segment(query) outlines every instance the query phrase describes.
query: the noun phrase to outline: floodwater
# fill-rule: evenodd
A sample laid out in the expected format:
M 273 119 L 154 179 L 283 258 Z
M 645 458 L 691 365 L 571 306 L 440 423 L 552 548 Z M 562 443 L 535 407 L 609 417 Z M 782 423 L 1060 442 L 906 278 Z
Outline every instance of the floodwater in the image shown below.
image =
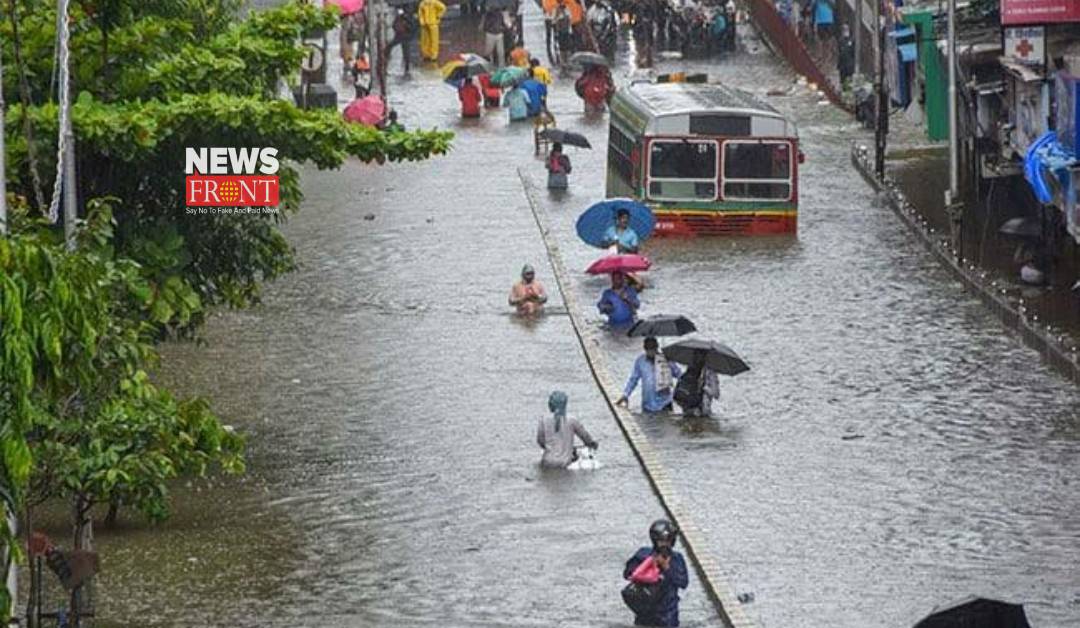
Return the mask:
M 392 80 L 390 101 L 408 127 L 449 127 L 458 134 L 451 155 L 426 162 L 379 167 L 350 163 L 337 172 L 305 172 L 306 207 L 286 228 L 302 267 L 267 290 L 263 307 L 214 315 L 205 329 L 205 345 L 170 345 L 161 377 L 186 391 L 211 396 L 219 412 L 250 437 L 250 472 L 244 479 L 178 489 L 175 518 L 155 530 L 132 521 L 97 536 L 104 560 L 97 607 L 107 626 L 623 626 L 631 620 L 619 597 L 621 562 L 639 545 L 660 509 L 595 388 L 556 291 L 544 319 L 528 325 L 508 315 L 505 296 L 522 263 L 532 263 L 551 292 L 556 289 L 516 169 L 542 184 L 542 162 L 532 156 L 531 125 L 508 126 L 504 111 L 461 122 L 455 94 L 431 67 Z M 658 69 L 698 68 L 755 92 L 791 87 L 791 95 L 769 99 L 799 122 L 804 153 L 799 238 L 648 242 L 647 253 L 655 261 L 643 313 L 682 313 L 745 356 L 754 370 L 724 382 L 718 419 L 703 421 L 640 417 L 684 501 L 693 508 L 714 557 L 728 569 L 735 591 L 755 594 L 745 610 L 767 628 L 909 626 L 932 606 L 974 593 L 1024 602 L 1037 628 L 1080 625 L 1080 434 L 1075 391 L 1011 336 L 949 277 L 874 197 L 848 162 L 848 142 L 862 133 L 852 121 L 794 84 L 790 73 L 750 36 L 742 53 L 711 65 L 663 60 Z M 596 255 L 573 235 L 573 220 L 588 203 L 602 198 L 607 120 L 583 117 L 569 77 L 558 80 L 549 102 L 561 126 L 588 134 L 595 151 L 570 150 L 574 165 L 569 194 L 539 196 L 569 268 L 584 268 Z M 541 474 L 533 434 L 550 389 L 567 390 L 572 411 L 600 441 L 604 468 L 594 473 Z M 718 623 L 695 578 L 682 606 L 683 626 Z M 610 336 L 603 345 L 612 365 L 629 367 L 638 342 Z M 448 51 L 468 50 L 475 26 L 457 21 L 444 34 Z M 570 286 L 587 305 L 603 282 L 581 275 Z M 527 45 L 542 39 L 538 10 L 528 6 Z M 625 41 L 616 78 L 629 78 Z

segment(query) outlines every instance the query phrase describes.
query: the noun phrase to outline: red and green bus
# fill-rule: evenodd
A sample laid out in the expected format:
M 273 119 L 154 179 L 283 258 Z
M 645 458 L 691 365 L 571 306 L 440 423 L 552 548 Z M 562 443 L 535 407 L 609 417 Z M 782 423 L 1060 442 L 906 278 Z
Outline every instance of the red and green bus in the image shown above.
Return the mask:
M 617 91 L 611 102 L 606 191 L 608 197 L 632 197 L 651 207 L 657 217 L 656 235 L 740 235 L 795 234 L 797 227 L 799 146 L 796 125 L 778 112 L 745 92 L 715 83 L 657 82 L 635 82 Z

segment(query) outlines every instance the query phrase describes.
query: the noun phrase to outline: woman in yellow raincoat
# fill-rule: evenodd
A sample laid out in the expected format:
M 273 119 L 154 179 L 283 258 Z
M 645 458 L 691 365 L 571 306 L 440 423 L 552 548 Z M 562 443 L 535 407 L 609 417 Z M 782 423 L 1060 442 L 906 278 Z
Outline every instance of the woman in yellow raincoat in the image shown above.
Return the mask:
M 421 0 L 417 10 L 420 27 L 420 39 L 419 43 L 421 55 L 424 60 L 433 61 L 438 60 L 439 46 L 439 30 L 442 17 L 446 10 L 446 6 L 439 0 Z

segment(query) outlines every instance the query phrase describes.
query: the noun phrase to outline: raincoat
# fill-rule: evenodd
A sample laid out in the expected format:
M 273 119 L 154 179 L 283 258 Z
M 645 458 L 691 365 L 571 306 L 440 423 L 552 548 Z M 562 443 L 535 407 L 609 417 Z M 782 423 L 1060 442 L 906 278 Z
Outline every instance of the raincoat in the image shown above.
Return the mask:
M 534 79 L 527 79 L 521 83 L 520 88 L 524 90 L 527 94 L 529 99 L 527 110 L 530 117 L 538 115 L 544 109 L 546 104 L 547 88 L 541 83 Z
M 674 627 L 679 626 L 678 606 L 679 602 L 678 588 L 686 589 L 688 585 L 688 573 L 685 559 L 679 551 L 672 551 L 670 566 L 666 572 L 662 572 L 660 581 L 661 595 L 654 614 L 635 617 L 635 625 Z M 653 553 L 653 549 L 649 547 L 642 547 L 627 561 L 623 575 L 624 579 L 629 579 L 634 570 L 647 558 Z
M 545 85 L 549 85 L 552 84 L 552 78 L 549 70 L 542 66 L 536 65 L 538 66 L 532 66 L 533 78 L 537 81 Z
M 439 46 L 439 27 L 442 17 L 446 10 L 446 6 L 439 0 L 421 0 L 417 10 L 420 27 L 420 49 L 422 58 L 432 61 L 438 60 Z
M 507 92 L 504 98 L 504 103 L 508 109 L 510 121 L 523 120 L 528 116 L 528 105 L 529 97 L 527 93 L 519 87 L 517 87 Z

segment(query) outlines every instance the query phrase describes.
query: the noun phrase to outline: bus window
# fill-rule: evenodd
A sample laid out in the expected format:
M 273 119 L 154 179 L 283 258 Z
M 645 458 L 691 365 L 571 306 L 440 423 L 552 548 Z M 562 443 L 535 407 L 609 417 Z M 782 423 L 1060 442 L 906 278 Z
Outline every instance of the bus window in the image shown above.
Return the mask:
M 791 198 L 792 184 L 792 160 L 790 143 L 782 141 L 749 141 L 731 140 L 724 143 L 723 198 L 731 200 L 787 200 Z
M 609 129 L 608 163 L 626 185 L 634 186 L 634 165 L 631 157 L 634 146 L 633 140 L 619 129 L 616 125 L 612 124 Z
M 648 197 L 658 200 L 714 200 L 716 196 L 716 181 L 718 150 L 717 141 L 665 139 L 651 141 L 649 152 L 649 174 Z

